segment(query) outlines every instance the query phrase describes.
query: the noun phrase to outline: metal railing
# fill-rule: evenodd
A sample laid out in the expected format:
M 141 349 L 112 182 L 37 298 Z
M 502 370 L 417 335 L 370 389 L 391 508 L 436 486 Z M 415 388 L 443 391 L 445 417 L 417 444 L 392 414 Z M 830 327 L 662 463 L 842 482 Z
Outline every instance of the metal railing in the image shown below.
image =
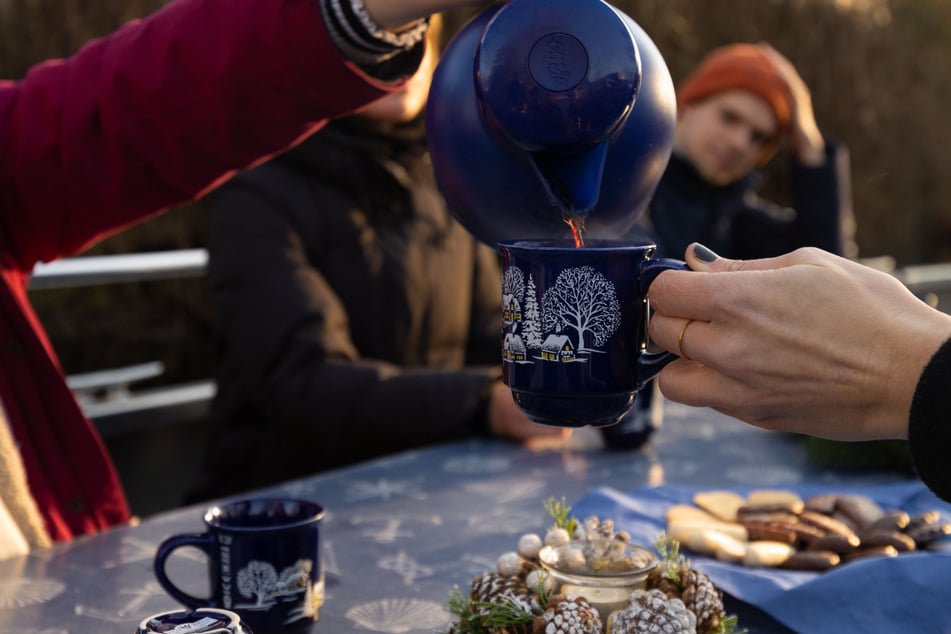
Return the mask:
M 203 276 L 207 268 L 208 254 L 204 248 L 146 253 L 77 257 L 64 259 L 45 264 L 37 264 L 30 280 L 29 290 L 54 289 L 115 283 Z
M 951 263 L 938 263 L 940 264 L 918 265 L 897 270 L 893 273 L 911 290 L 919 295 L 930 293 L 941 294 L 951 292 Z
M 132 383 L 161 375 L 164 368 L 159 361 L 67 377 L 83 409 L 104 434 L 121 433 L 144 425 L 169 424 L 206 415 L 215 392 L 214 382 L 210 380 L 146 390 L 131 390 Z M 31 291 L 149 280 L 157 280 L 203 276 L 207 270 L 208 254 L 205 248 L 147 253 L 74 257 L 36 266 L 29 287 Z M 893 260 L 885 256 L 862 262 L 892 274 L 917 295 L 946 312 L 951 308 L 951 262 L 895 268 Z M 946 302 L 941 300 L 941 295 L 948 295 Z
M 159 360 L 145 363 L 68 376 L 67 381 L 84 411 L 105 437 L 163 425 L 182 424 L 207 417 L 216 386 L 212 379 L 146 389 L 133 389 L 133 384 L 160 376 L 164 371 L 164 366 Z M 35 266 L 28 289 L 34 291 L 92 286 L 105 284 L 199 277 L 206 273 L 208 255 L 205 248 L 147 253 L 73 257 Z
M 54 289 L 124 282 L 170 279 L 203 276 L 207 270 L 208 256 L 207 250 L 199 248 L 147 253 L 73 257 L 45 264 L 36 264 L 30 282 L 30 290 Z M 924 294 L 931 292 L 940 293 L 951 291 L 951 262 L 895 268 L 893 259 L 885 256 L 861 261 L 870 266 L 892 273 L 915 293 Z

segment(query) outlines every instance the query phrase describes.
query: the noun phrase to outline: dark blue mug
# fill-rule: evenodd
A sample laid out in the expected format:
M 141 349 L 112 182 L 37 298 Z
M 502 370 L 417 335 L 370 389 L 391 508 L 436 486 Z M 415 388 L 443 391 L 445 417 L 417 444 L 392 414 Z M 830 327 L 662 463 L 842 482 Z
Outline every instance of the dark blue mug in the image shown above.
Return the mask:
M 636 394 L 676 355 L 666 352 L 648 352 L 648 288 L 657 275 L 666 270 L 688 270 L 684 261 L 651 258 L 656 248 L 652 243 L 589 239 L 582 249 L 565 240 L 520 240 L 499 243 L 503 259 L 503 381 L 511 388 L 517 405 L 535 422 L 561 427 L 604 426 L 616 424 L 631 408 Z
M 323 573 L 320 558 L 319 526 L 324 514 L 322 506 L 309 501 L 280 498 L 263 498 L 242 500 L 209 508 L 204 515 L 205 532 L 198 534 L 179 534 L 168 538 L 159 545 L 154 562 L 154 572 L 161 586 L 174 598 L 190 609 L 209 607 L 234 611 L 257 634 L 307 631 L 318 618 L 324 595 Z M 166 561 L 175 549 L 187 546 L 198 548 L 208 555 L 211 596 L 203 598 L 186 593 L 172 583 L 166 573 Z

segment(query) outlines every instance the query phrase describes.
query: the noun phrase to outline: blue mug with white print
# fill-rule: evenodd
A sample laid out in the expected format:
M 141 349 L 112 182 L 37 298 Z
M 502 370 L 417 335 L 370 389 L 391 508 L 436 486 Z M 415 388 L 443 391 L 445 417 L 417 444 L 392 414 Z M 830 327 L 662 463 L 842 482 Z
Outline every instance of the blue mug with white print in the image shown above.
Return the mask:
M 631 408 L 636 394 L 670 361 L 678 357 L 670 352 L 648 352 L 649 287 L 658 274 L 666 270 L 688 270 L 684 261 L 652 258 L 656 248 L 652 243 L 589 239 L 581 249 L 568 240 L 518 240 L 499 243 L 503 261 L 503 380 L 511 389 L 516 403 L 533 422 L 560 427 L 605 426 L 616 424 Z
M 159 583 L 171 596 L 190 609 L 218 608 L 235 612 L 256 634 L 309 632 L 319 616 L 319 609 L 324 599 L 324 580 L 320 557 L 319 527 L 325 511 L 320 505 L 309 501 L 286 498 L 259 498 L 242 500 L 210 507 L 204 515 L 205 533 L 173 535 L 161 543 L 154 559 L 154 572 Z M 172 583 L 166 572 L 166 561 L 175 550 L 187 546 L 200 549 L 208 556 L 211 593 L 209 597 L 197 597 L 185 592 Z

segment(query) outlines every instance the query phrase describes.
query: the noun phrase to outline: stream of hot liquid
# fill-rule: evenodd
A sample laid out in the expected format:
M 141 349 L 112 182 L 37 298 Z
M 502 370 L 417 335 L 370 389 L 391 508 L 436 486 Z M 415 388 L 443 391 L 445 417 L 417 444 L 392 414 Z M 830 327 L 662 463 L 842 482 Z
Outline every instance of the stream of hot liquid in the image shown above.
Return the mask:
M 584 217 L 571 215 L 570 214 L 565 216 L 565 221 L 568 225 L 577 248 L 582 248 L 584 244 L 583 234 L 584 230 Z

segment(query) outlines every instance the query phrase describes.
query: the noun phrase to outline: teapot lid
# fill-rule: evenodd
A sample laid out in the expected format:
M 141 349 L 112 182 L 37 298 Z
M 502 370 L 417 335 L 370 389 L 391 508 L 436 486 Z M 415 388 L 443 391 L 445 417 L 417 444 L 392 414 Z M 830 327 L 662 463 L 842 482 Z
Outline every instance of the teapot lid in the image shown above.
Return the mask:
M 134 634 L 252 634 L 250 629 L 242 623 L 239 615 L 233 611 L 214 608 L 200 608 L 196 610 L 173 610 L 152 615 L 142 620 Z
M 608 140 L 624 122 L 632 107 L 641 83 L 641 61 L 636 43 L 627 25 L 614 8 L 601 0 L 511 0 L 486 26 L 475 60 L 476 86 L 486 117 L 521 149 L 574 152 Z

